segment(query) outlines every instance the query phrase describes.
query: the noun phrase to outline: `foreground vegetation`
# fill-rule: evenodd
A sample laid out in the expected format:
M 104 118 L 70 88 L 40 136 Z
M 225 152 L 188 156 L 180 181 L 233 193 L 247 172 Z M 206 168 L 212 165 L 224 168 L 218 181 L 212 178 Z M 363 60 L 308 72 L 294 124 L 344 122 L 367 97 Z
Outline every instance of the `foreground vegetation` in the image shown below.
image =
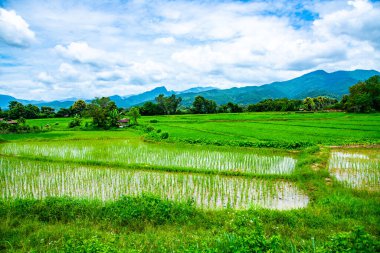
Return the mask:
M 380 114 L 363 115 L 340 113 L 245 113 L 238 114 L 154 116 L 141 118 L 137 127 L 100 131 L 84 124 L 92 119 L 83 119 L 82 126 L 67 128 L 69 118 L 28 120 L 27 124 L 38 127 L 50 125 L 51 130 L 41 133 L 3 134 L 0 148 L 0 250 L 14 252 L 214 252 L 380 252 L 380 187 L 378 183 L 380 176 Z M 290 200 L 300 204 L 280 208 Z M 160 138 L 163 132 L 168 133 L 168 138 Z

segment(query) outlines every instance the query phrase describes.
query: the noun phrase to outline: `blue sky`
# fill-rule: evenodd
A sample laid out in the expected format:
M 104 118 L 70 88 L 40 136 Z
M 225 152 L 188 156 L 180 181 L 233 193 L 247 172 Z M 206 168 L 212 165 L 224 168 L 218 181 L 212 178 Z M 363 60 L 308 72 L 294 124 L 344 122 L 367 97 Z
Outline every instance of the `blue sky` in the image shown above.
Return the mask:
M 70 97 L 89 98 L 100 96 L 136 94 L 163 85 L 172 90 L 182 90 L 196 86 L 212 86 L 223 88 L 262 84 L 293 78 L 314 70 L 321 69 L 328 71 L 380 68 L 380 1 L 354 0 L 350 1 L 163 1 L 61 0 L 50 1 L 0 0 L 0 94 L 6 94 L 25 99 L 46 100 L 61 99 Z

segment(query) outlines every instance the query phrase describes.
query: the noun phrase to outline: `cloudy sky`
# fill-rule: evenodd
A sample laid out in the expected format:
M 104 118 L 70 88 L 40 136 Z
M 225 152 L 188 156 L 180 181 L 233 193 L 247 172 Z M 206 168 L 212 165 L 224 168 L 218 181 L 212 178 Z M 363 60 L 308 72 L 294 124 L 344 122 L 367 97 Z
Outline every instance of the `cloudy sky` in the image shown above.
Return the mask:
M 380 70 L 380 2 L 367 0 L 341 1 L 269 1 L 234 1 L 198 0 L 192 1 L 96 0 L 40 0 L 0 0 L 0 93 L 26 99 L 46 100 L 61 99 L 70 97 L 89 98 L 100 96 L 136 94 L 163 85 L 172 90 L 182 90 L 196 86 L 213 86 L 223 88 L 237 86 L 258 85 L 280 80 L 290 79 L 320 68 L 329 72 L 339 70 L 372 69 Z

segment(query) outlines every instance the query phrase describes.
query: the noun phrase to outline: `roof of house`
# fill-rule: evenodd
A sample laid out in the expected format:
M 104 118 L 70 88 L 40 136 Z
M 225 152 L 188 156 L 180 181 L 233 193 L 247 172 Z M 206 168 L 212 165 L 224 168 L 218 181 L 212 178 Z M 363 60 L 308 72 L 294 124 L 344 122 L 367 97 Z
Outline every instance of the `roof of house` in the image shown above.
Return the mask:
M 6 123 L 10 124 L 18 124 L 18 122 L 14 120 L 11 120 Z
M 129 123 L 130 121 L 130 119 L 121 119 L 117 121 L 120 123 Z

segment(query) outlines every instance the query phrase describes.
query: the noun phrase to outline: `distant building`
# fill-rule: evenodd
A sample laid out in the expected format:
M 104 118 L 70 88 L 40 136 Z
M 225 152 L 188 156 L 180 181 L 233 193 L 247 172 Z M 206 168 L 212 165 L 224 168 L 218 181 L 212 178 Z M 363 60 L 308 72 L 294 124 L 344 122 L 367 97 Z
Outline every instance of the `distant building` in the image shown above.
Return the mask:
M 126 118 L 118 120 L 119 127 L 122 128 L 128 126 L 130 122 L 130 119 Z
M 6 123 L 10 124 L 18 124 L 18 122 L 14 120 L 11 120 Z

